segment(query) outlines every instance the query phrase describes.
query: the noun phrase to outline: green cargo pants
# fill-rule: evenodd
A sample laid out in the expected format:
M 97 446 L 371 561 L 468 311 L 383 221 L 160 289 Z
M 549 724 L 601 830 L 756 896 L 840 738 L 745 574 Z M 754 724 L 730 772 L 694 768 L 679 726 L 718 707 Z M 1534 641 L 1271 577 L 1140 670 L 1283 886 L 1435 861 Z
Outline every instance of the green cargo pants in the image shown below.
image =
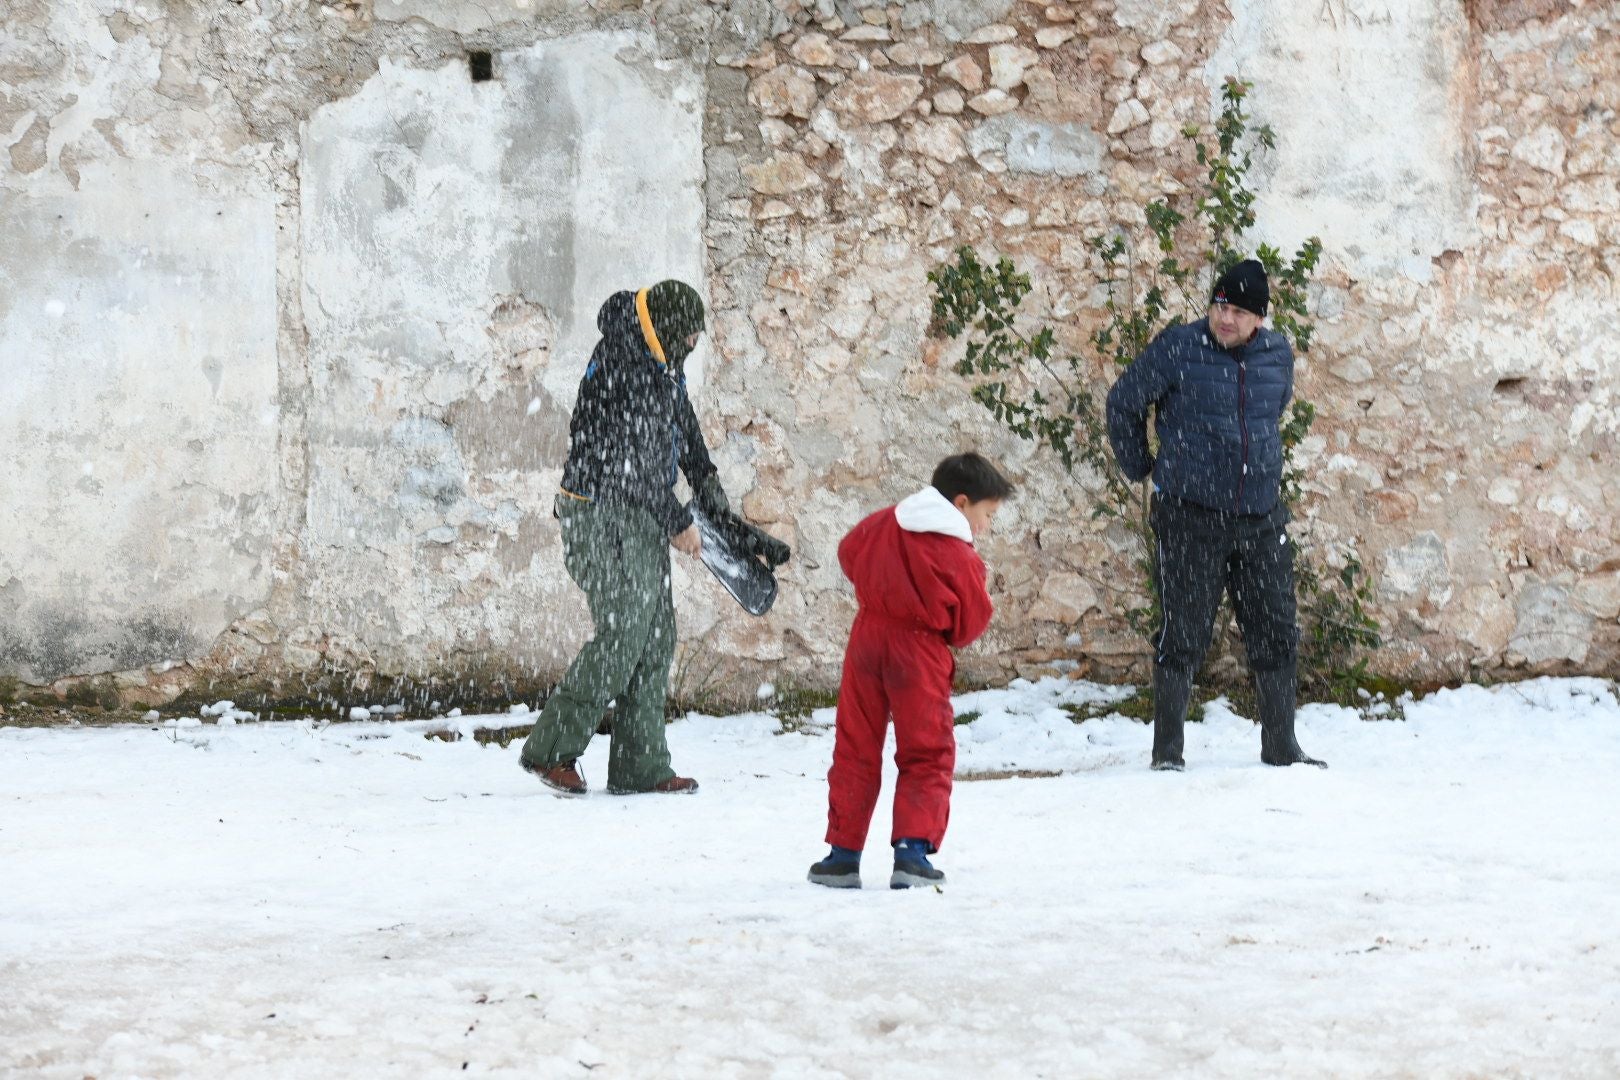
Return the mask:
M 561 496 L 557 500 L 567 571 L 586 594 L 595 630 L 550 696 L 521 752 L 524 764 L 538 768 L 569 762 L 584 752 L 610 702 L 616 701 L 607 783 L 610 791 L 643 792 L 674 776 L 666 741 L 664 711 L 676 633 L 670 578 L 670 542 L 651 515 L 640 509 L 605 507 Z

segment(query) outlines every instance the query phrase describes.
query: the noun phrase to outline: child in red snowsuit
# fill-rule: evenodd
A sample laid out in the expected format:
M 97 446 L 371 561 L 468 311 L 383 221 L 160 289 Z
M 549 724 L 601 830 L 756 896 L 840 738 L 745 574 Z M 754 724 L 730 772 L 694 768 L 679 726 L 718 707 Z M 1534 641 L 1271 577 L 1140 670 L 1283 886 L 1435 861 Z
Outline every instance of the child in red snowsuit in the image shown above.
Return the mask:
M 899 773 L 894 799 L 892 843 L 896 852 L 891 888 L 943 883 L 944 877 L 926 858 L 938 850 L 946 829 L 955 757 L 954 712 L 949 698 L 956 664 L 951 649 L 967 646 L 985 630 L 992 613 L 984 566 L 972 544 L 983 533 L 1013 486 L 983 457 L 970 453 L 946 458 L 936 469 L 929 487 L 863 520 L 840 542 L 839 557 L 843 573 L 853 582 L 859 607 L 846 650 L 838 702 L 833 760 L 829 774 L 828 857 L 811 867 L 809 881 L 834 887 L 860 887 L 859 862 L 880 787 L 882 756 L 889 719 L 893 716 Z

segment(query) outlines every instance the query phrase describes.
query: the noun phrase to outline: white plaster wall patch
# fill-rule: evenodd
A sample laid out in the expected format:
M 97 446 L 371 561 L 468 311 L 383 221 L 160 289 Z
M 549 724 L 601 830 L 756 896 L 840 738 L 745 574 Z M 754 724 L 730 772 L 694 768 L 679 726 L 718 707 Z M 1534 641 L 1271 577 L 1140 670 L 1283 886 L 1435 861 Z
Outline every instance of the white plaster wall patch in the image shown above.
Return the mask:
M 273 452 L 279 425 L 275 310 L 276 229 L 272 194 L 251 173 L 214 167 L 208 179 L 177 163 L 149 160 L 85 167 L 78 192 L 0 197 L 0 355 L 9 358 L 0 391 L 7 445 L 27 448 L 26 467 L 0 471 L 0 500 L 13 524 L 0 531 L 0 583 L 21 582 L 0 611 L 0 631 L 25 677 L 41 679 L 128 669 L 207 646 L 231 621 L 267 599 L 279 476 Z
M 1319 234 L 1330 254 L 1367 271 L 1394 270 L 1422 283 L 1432 278 L 1432 259 L 1448 249 L 1465 249 L 1474 239 L 1475 182 L 1467 161 L 1460 101 L 1468 27 L 1461 5 L 1451 0 L 1325 0 L 1303 4 L 1287 0 L 1231 0 L 1232 20 L 1205 72 L 1217 102 L 1222 84 L 1232 75 L 1255 84 L 1249 103 L 1255 124 L 1270 124 L 1277 136 L 1276 154 L 1260 157 L 1258 214 L 1261 234 L 1291 254 L 1306 237 Z

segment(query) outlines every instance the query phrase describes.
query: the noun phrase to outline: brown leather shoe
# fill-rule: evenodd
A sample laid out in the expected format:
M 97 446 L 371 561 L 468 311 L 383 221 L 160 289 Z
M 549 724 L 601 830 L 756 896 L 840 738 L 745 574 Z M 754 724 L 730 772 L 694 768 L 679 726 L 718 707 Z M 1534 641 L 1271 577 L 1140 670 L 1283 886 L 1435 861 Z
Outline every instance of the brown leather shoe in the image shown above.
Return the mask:
M 577 796 L 586 794 L 588 789 L 585 779 L 578 769 L 578 763 L 576 759 L 570 761 L 549 766 L 535 766 L 520 760 L 520 764 L 523 769 L 536 777 L 544 785 L 560 795 Z

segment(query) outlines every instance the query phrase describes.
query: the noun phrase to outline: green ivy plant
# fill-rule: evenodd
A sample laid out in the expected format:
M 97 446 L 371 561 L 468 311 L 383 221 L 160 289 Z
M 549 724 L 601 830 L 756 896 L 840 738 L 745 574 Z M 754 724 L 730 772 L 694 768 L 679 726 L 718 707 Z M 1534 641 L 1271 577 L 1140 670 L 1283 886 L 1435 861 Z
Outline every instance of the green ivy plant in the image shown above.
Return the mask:
M 1004 257 L 987 264 L 971 246 L 957 249 L 955 260 L 928 273 L 933 288 L 932 335 L 966 340 L 966 353 L 955 369 L 971 380 L 971 395 L 1008 431 L 1053 453 L 1090 494 L 1093 516 L 1115 519 L 1139 540 L 1135 565 L 1146 602 L 1125 613 L 1134 631 L 1150 637 L 1160 621 L 1146 484 L 1131 484 L 1118 469 L 1108 444 L 1105 419 L 1092 386 L 1104 393 L 1119 369 L 1132 362 L 1161 331 L 1203 315 L 1213 280 L 1244 257 L 1243 236 L 1255 225 L 1254 194 L 1248 183 L 1256 147 L 1274 149 L 1276 137 L 1267 125 L 1251 128 L 1244 101 L 1250 85 L 1231 78 L 1225 84 L 1212 144 L 1192 125 L 1183 131 L 1204 171 L 1202 188 L 1191 201 L 1192 219 L 1163 199 L 1143 208 L 1151 246 L 1120 230 L 1090 239 L 1106 287 L 1105 323 L 1089 335 L 1094 357 L 1059 351 L 1052 328 L 1020 329 L 1017 313 L 1032 287 L 1029 276 Z M 1300 668 L 1306 691 L 1351 705 L 1367 677 L 1368 653 L 1381 645 L 1379 624 L 1368 612 L 1372 588 L 1352 550 L 1334 572 L 1296 550 L 1296 569 L 1302 620 Z M 1268 244 L 1255 250 L 1271 281 L 1271 323 L 1300 353 L 1309 352 L 1314 329 L 1308 306 L 1308 287 L 1323 251 L 1319 239 L 1312 237 L 1290 259 Z M 1293 456 L 1315 419 L 1314 405 L 1295 398 L 1282 429 L 1284 468 L 1281 496 L 1292 508 L 1300 502 L 1302 474 Z M 1141 266 L 1135 252 L 1149 245 L 1158 258 Z

